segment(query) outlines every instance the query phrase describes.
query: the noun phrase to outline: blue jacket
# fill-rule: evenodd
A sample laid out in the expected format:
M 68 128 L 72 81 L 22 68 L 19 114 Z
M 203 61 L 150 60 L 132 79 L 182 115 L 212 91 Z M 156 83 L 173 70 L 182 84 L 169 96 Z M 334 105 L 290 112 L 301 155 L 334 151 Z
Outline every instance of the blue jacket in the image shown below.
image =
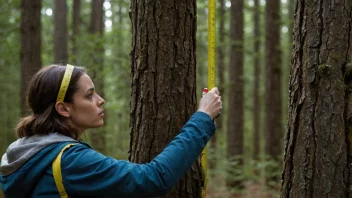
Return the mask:
M 215 131 L 215 127 L 211 118 L 206 114 L 202 112 L 196 112 L 186 124 L 181 131 L 179 135 L 172 140 L 163 151 L 150 162 L 145 164 L 137 164 L 105 156 L 97 152 L 84 143 L 80 143 L 70 148 L 63 153 L 61 162 L 63 182 L 64 186 L 69 197 L 102 197 L 106 198 L 113 197 L 144 197 L 159 196 L 169 192 L 174 185 L 184 176 L 187 171 L 196 160 L 208 141 Z M 75 141 L 58 133 L 52 133 L 52 134 L 39 136 L 37 135 L 27 138 L 22 138 L 11 144 L 2 158 L 0 169 L 0 182 L 6 198 L 14 198 L 31 197 L 38 198 L 42 197 L 49 198 L 58 198 L 59 196 L 53 177 L 51 165 L 53 160 L 64 146 Z

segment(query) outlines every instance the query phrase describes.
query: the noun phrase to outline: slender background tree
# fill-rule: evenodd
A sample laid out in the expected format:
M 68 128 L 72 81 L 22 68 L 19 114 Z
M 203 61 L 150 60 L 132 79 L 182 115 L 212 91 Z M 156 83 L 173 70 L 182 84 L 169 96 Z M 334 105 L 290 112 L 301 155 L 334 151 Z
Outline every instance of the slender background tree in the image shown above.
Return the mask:
M 66 65 L 68 60 L 68 30 L 67 17 L 68 11 L 67 7 L 66 0 L 55 0 L 54 19 L 55 28 L 54 31 L 54 62 L 56 63 L 60 63 L 64 65 Z
M 232 109 L 229 113 L 228 117 L 232 119 L 228 119 L 227 144 L 227 156 L 230 161 L 237 161 L 240 168 L 243 163 L 244 145 L 244 119 L 244 97 L 243 64 L 243 38 L 244 40 L 243 23 L 244 18 L 243 15 L 243 0 L 231 0 L 231 15 L 230 36 L 231 42 L 230 53 L 229 74 L 230 78 L 229 97 L 229 108 Z M 235 167 L 231 166 L 230 169 L 230 173 L 228 177 L 228 187 L 239 187 L 242 185 L 241 180 L 238 180 L 234 171 Z
M 260 64 L 260 47 L 261 43 L 260 20 L 260 7 L 259 0 L 254 0 L 254 5 L 253 10 L 254 18 L 253 16 L 254 22 L 254 32 L 253 30 L 254 38 L 254 47 L 253 51 L 254 55 L 254 70 L 253 77 L 254 75 L 253 90 L 253 144 L 253 157 L 255 160 L 259 160 L 260 152 L 260 135 L 261 127 L 260 123 L 261 101 L 259 89 L 260 87 L 260 75 L 261 69 Z
M 21 52 L 20 56 L 21 66 L 21 87 L 20 91 L 21 97 L 21 115 L 27 114 L 27 108 L 26 93 L 27 85 L 32 75 L 40 69 L 41 63 L 41 35 L 40 33 L 41 29 L 41 25 L 40 21 L 41 17 L 41 0 L 22 0 L 21 7 L 22 14 L 21 17 Z
M 80 18 L 81 2 L 80 0 L 73 0 L 72 19 L 72 34 L 70 38 L 71 40 L 72 45 L 71 50 L 71 58 L 70 56 L 71 61 L 73 64 L 77 64 L 78 62 L 78 45 L 77 41 L 79 36 L 80 28 L 79 28 L 81 20 Z
M 265 69 L 265 129 L 265 155 L 271 159 L 280 163 L 282 151 L 282 139 L 283 135 L 282 116 L 281 72 L 282 65 L 280 43 L 280 27 L 280 0 L 266 0 L 265 15 Z M 269 185 L 272 185 L 271 182 L 277 185 L 277 181 L 279 177 L 279 174 L 272 174 L 272 172 L 277 172 L 277 164 L 274 165 L 276 166 L 268 167 L 267 172 L 267 180 Z

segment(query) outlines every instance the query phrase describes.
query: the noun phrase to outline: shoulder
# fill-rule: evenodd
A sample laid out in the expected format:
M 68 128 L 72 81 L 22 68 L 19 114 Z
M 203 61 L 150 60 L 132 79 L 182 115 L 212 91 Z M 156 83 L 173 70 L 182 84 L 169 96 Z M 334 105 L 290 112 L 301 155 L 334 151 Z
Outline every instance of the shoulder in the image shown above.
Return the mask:
M 82 143 L 78 143 L 63 152 L 61 162 L 63 165 L 63 171 L 70 172 L 76 170 L 74 169 L 88 168 L 89 170 L 89 165 L 100 163 L 106 163 L 106 161 L 115 161 L 115 159 L 106 156 L 98 152 L 91 148 L 88 144 Z
M 69 147 L 70 148 L 65 149 L 62 155 L 62 160 L 64 161 L 68 161 L 77 159 L 77 157 L 85 157 L 93 155 L 98 155 L 105 156 L 92 149 L 88 144 L 80 142 L 78 142 L 73 144 Z

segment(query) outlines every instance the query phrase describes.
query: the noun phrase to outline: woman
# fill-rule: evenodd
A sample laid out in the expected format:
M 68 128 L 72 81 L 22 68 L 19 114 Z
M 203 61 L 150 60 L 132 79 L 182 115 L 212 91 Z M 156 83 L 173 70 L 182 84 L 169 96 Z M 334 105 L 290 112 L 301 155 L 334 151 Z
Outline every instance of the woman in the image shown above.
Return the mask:
M 208 141 L 215 131 L 213 120 L 219 115 L 222 108 L 222 103 L 217 88 L 214 88 L 200 100 L 199 108 L 182 129 L 179 135 L 174 138 L 164 150 L 149 163 L 143 164 L 136 164 L 107 157 L 97 152 L 84 143 L 79 141 L 80 137 L 86 129 L 99 127 L 103 125 L 104 112 L 102 107 L 105 101 L 95 91 L 93 82 L 82 67 L 52 65 L 43 68 L 34 75 L 29 85 L 28 94 L 28 102 L 33 114 L 22 119 L 17 125 L 16 135 L 20 138 L 10 145 L 1 160 L 0 173 L 0 181 L 6 198 L 38 197 L 60 197 L 58 188 L 70 197 L 146 197 L 164 195 L 180 180 L 195 161 Z M 59 171 L 54 167 L 54 160 L 62 160 L 58 162 Z M 72 143 L 76 144 L 69 148 L 65 146 Z

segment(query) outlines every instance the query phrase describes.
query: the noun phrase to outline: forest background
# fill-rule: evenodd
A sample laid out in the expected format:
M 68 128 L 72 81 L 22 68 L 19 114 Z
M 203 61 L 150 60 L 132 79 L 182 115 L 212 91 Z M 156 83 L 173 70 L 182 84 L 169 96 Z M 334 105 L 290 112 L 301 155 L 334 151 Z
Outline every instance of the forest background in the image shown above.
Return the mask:
M 264 132 L 265 120 L 266 75 L 265 58 L 265 14 L 266 0 L 249 0 L 243 2 L 243 39 L 234 41 L 231 37 L 231 0 L 217 0 L 216 26 L 217 68 L 216 86 L 220 88 L 224 106 L 220 119 L 216 121 L 218 128 L 215 139 L 208 146 L 209 150 L 208 158 L 211 163 L 208 173 L 208 197 L 228 197 L 231 192 L 240 197 L 279 197 L 283 157 L 279 160 L 268 158 L 265 152 L 265 140 L 274 137 Z M 127 0 L 108 0 L 104 1 L 101 8 L 103 19 L 103 31 L 95 30 L 92 25 L 93 13 L 91 0 L 81 0 L 78 21 L 73 24 L 74 0 L 65 0 L 67 8 L 65 12 L 67 24 L 68 37 L 60 43 L 55 42 L 61 29 L 59 20 L 55 20 L 55 15 L 62 16 L 62 12 L 56 13 L 55 8 L 57 1 L 42 0 L 40 33 L 41 43 L 41 66 L 57 63 L 69 63 L 75 65 L 85 66 L 91 72 L 98 72 L 99 80 L 103 82 L 103 90 L 105 101 L 104 108 L 108 115 L 103 131 L 103 143 L 94 141 L 98 130 L 86 133 L 84 140 L 105 154 L 118 159 L 128 160 L 130 145 L 131 58 L 130 53 L 132 49 L 132 34 L 130 12 L 131 2 Z M 14 129 L 22 113 L 21 108 L 21 64 L 21 4 L 21 0 L 3 0 L 0 6 L 0 108 L 0 153 L 4 153 L 8 145 L 15 140 Z M 279 9 L 279 21 L 275 21 L 279 26 L 273 26 L 279 33 L 278 41 L 281 61 L 278 66 L 280 76 L 278 85 L 280 96 L 274 106 L 280 106 L 278 143 L 280 147 L 280 155 L 283 156 L 284 136 L 287 117 L 288 91 L 288 79 L 292 46 L 293 6 L 293 0 L 282 0 L 277 2 Z M 228 133 L 237 133 L 227 129 L 234 118 L 229 118 L 230 109 L 229 96 L 231 91 L 231 79 L 235 78 L 230 70 L 234 67 L 230 60 L 234 55 L 230 45 L 234 42 L 240 42 L 243 47 L 243 73 L 240 77 L 243 84 L 243 102 L 239 108 L 243 108 L 243 154 L 236 156 L 242 159 L 238 161 L 230 161 L 228 153 Z M 208 23 L 207 25 L 208 1 L 198 0 L 197 5 L 196 41 L 197 97 L 199 99 L 203 87 L 207 87 L 207 61 Z M 55 48 L 60 46 L 66 40 L 68 52 L 66 60 L 55 53 Z M 228 177 L 236 177 L 236 182 L 242 183 L 245 188 L 234 187 L 230 189 L 226 188 L 226 181 Z M 101 55 L 103 68 L 97 69 L 95 57 L 91 53 L 98 48 L 103 51 Z M 276 178 L 269 182 L 269 188 L 266 184 L 269 178 Z

